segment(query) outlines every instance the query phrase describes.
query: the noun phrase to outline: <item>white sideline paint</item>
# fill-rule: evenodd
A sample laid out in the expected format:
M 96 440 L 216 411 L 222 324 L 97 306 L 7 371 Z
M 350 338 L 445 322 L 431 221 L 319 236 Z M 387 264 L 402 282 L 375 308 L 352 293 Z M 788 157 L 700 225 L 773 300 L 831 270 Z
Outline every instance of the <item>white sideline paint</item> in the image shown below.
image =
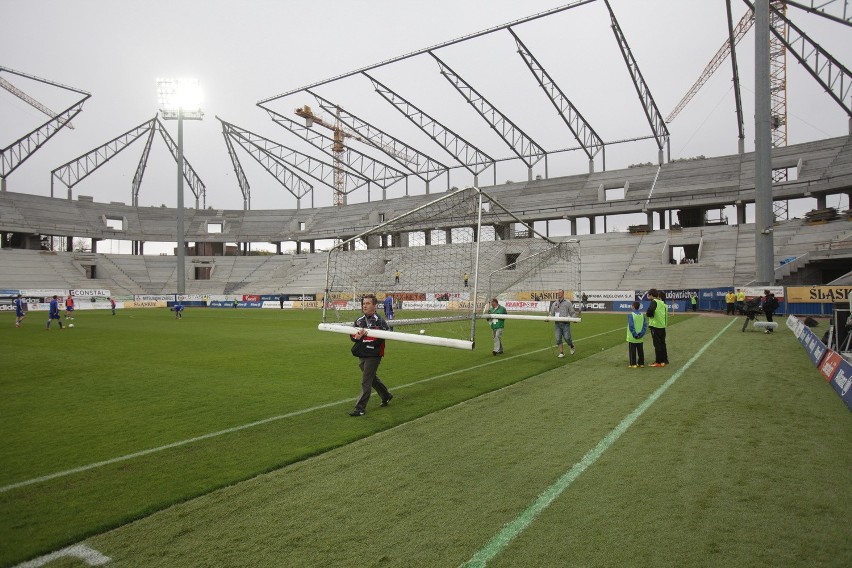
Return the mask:
M 0 493 L 78 473 L 156 453 L 162 451 L 236 432 L 284 419 L 297 416 L 343 404 L 350 404 L 354 399 L 348 398 L 272 417 L 191 438 L 113 458 L 49 474 L 0 487 Z M 507 361 L 515 358 L 527 356 L 554 348 L 549 347 L 495 360 L 423 379 L 393 388 L 397 390 L 433 381 L 439 379 Z M 578 342 L 609 334 L 615 332 L 623 332 L 623 328 L 620 327 L 609 331 L 576 340 Z
M 78 558 L 90 566 L 100 566 L 110 562 L 111 558 L 106 556 L 84 544 L 77 544 L 59 550 L 54 552 L 17 565 L 13 568 L 39 568 L 60 558 L 69 557 Z
M 598 460 L 642 414 L 656 402 L 714 342 L 737 321 L 732 319 L 728 324 L 706 343 L 679 369 L 662 385 L 651 394 L 588 452 L 553 484 L 542 492 L 530 506 L 514 519 L 506 524 L 485 546 L 480 549 L 466 562 L 460 565 L 460 568 L 484 568 L 488 562 L 507 548 L 511 541 L 525 530 L 539 514 L 549 507 L 581 474 Z

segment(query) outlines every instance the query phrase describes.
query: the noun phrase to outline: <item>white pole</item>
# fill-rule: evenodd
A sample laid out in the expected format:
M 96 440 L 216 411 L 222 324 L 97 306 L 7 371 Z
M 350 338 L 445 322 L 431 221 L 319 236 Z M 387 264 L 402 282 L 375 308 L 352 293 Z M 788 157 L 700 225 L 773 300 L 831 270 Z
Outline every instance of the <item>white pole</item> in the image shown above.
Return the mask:
M 474 343 L 470 341 L 398 332 L 370 329 L 368 335 L 370 337 L 385 339 L 389 339 L 397 341 L 469 350 L 473 349 Z M 326 331 L 350 335 L 360 332 L 360 328 L 348 325 L 321 323 L 317 326 L 319 331 Z

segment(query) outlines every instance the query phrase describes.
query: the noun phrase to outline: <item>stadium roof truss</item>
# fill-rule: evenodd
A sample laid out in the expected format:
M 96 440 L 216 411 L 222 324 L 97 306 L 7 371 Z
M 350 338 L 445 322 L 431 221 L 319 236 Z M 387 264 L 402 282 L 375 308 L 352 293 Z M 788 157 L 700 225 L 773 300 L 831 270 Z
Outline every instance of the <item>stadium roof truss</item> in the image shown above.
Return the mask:
M 425 182 L 428 183 L 449 170 L 448 166 L 421 152 L 397 138 L 349 112 L 334 103 L 323 98 L 307 88 L 306 92 L 314 96 L 322 109 L 331 114 L 336 114 L 338 110 L 341 122 L 352 131 L 367 141 L 369 145 L 382 151 Z
M 590 170 L 593 170 L 594 156 L 605 148 L 602 140 L 560 88 L 510 26 L 508 30 L 514 38 L 518 48 L 518 52 L 559 114 L 587 155 L 590 161 Z
M 428 52 L 439 64 L 441 74 L 462 96 L 475 111 L 479 114 L 510 148 L 528 167 L 530 180 L 532 178 L 532 167 L 547 155 L 545 150 L 507 117 L 495 107 L 482 95 L 444 62 L 432 51 Z
M 363 75 L 371 81 L 377 93 L 448 153 L 452 155 L 460 165 L 468 170 L 475 177 L 490 166 L 494 167 L 496 161 L 487 154 L 417 107 L 364 71 Z
M 428 194 L 430 180 L 446 172 L 449 186 L 450 169 L 463 168 L 476 177 L 491 165 L 496 185 L 496 162 L 518 160 L 526 164 L 531 180 L 533 166 L 543 160 L 547 178 L 547 159 L 550 154 L 582 150 L 589 159 L 589 170 L 594 172 L 594 159 L 599 153 L 606 170 L 606 145 L 653 139 L 658 149 L 658 164 L 664 163 L 664 152 L 670 154 L 670 132 L 608 0 L 603 0 L 614 36 L 648 125 L 651 134 L 604 141 L 522 40 L 517 30 L 521 25 L 602 0 L 576 0 L 562 6 L 377 63 L 261 100 L 256 104 L 267 111 L 274 121 L 328 154 L 329 139 L 303 128 L 295 128 L 293 121 L 284 118 L 270 107 L 272 103 L 294 95 L 307 94 L 314 96 L 324 111 L 337 116 L 345 129 L 346 134 L 384 152 L 408 171 L 425 181 Z M 545 149 L 486 99 L 483 94 L 451 68 L 437 53 L 442 49 L 506 31 L 510 34 L 524 63 L 579 145 L 573 148 Z M 442 75 L 510 149 L 512 156 L 494 158 L 452 130 L 447 121 L 427 114 L 416 104 L 390 89 L 368 72 L 425 55 L 434 58 Z M 458 165 L 449 168 L 396 136 L 373 125 L 337 104 L 328 101 L 317 93 L 316 88 L 344 80 L 357 75 L 369 78 L 376 93 L 395 108 L 429 138 L 454 158 Z M 776 20 L 785 24 L 790 38 L 785 38 L 783 31 L 773 27 L 772 32 L 842 108 L 852 117 L 851 74 L 841 63 L 773 7 Z M 806 1 L 778 0 L 804 11 L 822 16 L 844 25 L 852 25 L 849 0 L 814 0 Z M 363 167 L 357 171 L 379 185 L 386 181 Z M 732 42 L 739 41 L 746 28 Z M 750 0 L 742 0 L 751 8 Z
M 367 177 L 382 188 L 386 189 L 409 175 L 387 164 L 373 158 L 352 148 L 347 147 L 344 153 L 344 163 L 353 173 Z M 330 157 L 334 158 L 333 148 L 334 140 L 309 127 L 303 125 L 274 111 L 266 109 L 273 121 L 309 143 Z
M 243 193 L 245 210 L 250 209 L 250 196 L 249 185 L 233 146 L 234 141 L 251 156 L 286 189 L 296 198 L 299 204 L 305 195 L 310 194 L 313 207 L 313 185 L 292 170 L 302 168 L 292 167 L 285 161 L 284 156 L 289 156 L 289 149 L 259 135 L 225 121 L 217 116 L 222 125 L 223 135 Z M 324 163 L 318 163 L 314 165 L 321 169 Z M 312 164 L 308 161 L 305 165 L 310 168 Z
M 154 137 L 154 133 L 158 131 L 177 164 L 178 160 L 177 145 L 157 116 L 133 128 L 100 146 L 52 170 L 51 175 L 51 198 L 54 193 L 54 179 L 62 183 L 68 188 L 68 199 L 72 199 L 72 188 L 140 138 L 147 134 L 146 142 L 132 182 L 131 201 L 133 206 L 138 206 L 138 196 Z M 183 175 L 195 197 L 195 207 L 199 208 L 199 199 L 206 201 L 206 188 L 188 160 L 183 160 Z
M 16 87 L 0 75 L 0 86 L 12 93 L 50 117 L 50 119 L 32 131 L 0 150 L 0 183 L 5 187 L 5 178 L 66 125 L 72 129 L 71 120 L 81 112 L 84 102 L 90 98 L 91 94 L 81 90 L 0 66 L 0 72 L 18 76 L 80 95 L 81 97 L 64 110 L 55 113 Z

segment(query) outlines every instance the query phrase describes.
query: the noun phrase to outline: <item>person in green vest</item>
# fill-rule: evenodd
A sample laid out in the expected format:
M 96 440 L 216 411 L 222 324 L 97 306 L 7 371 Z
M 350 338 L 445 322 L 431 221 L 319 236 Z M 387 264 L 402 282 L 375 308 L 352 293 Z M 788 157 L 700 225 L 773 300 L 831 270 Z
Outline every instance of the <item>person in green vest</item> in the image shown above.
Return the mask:
M 691 303 L 692 311 L 695 312 L 697 311 L 698 301 L 698 297 L 696 293 L 692 292 L 690 295 L 690 299 Z
M 651 301 L 647 310 L 646 314 L 655 352 L 655 362 L 650 365 L 652 367 L 666 367 L 669 363 L 666 342 L 666 331 L 668 315 L 668 308 L 664 301 L 664 293 L 654 289 L 649 289 L 648 294 Z
M 628 322 L 626 340 L 628 342 L 629 354 L 629 368 L 639 368 L 644 367 L 644 338 L 648 328 L 648 320 L 640 310 L 641 304 L 637 300 L 632 303 L 633 311 L 629 314 L 627 320 Z
M 489 321 L 494 342 L 494 347 L 492 353 L 495 356 L 503 353 L 502 336 L 505 325 L 505 320 L 502 318 L 491 318 Z M 491 301 L 491 307 L 489 310 L 489 314 L 506 314 L 507 312 L 505 307 L 500 305 L 497 298 L 493 298 Z

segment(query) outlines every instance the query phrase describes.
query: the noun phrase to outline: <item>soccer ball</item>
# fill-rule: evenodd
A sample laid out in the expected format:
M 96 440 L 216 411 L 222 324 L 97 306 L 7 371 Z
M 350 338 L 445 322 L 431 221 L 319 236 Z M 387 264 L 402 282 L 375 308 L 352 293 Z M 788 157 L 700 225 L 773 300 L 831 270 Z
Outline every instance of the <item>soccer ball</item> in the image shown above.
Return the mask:
M 72 323 L 71 322 L 68 326 L 70 328 L 72 328 L 76 325 Z
M 425 333 L 425 329 L 422 329 L 419 331 L 420 335 L 424 335 Z

